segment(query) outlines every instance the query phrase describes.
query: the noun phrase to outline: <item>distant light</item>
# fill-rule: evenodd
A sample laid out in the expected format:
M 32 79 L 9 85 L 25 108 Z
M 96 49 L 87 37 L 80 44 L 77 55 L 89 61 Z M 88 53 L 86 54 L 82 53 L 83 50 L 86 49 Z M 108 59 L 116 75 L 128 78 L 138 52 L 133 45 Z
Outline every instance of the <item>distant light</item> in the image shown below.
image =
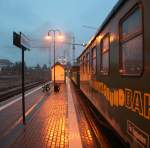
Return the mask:
M 104 37 L 101 35 L 100 34 L 97 38 L 98 41 L 102 41 L 100 40 Z
M 61 34 L 57 36 L 57 39 L 60 41 L 64 41 L 64 36 Z
M 49 35 L 44 38 L 47 40 L 51 40 L 51 35 L 50 37 Z
M 115 38 L 116 38 L 115 34 L 111 34 L 110 39 L 111 44 L 113 41 L 114 43 Z
M 87 44 L 85 43 L 84 43 L 82 44 L 84 48 Z

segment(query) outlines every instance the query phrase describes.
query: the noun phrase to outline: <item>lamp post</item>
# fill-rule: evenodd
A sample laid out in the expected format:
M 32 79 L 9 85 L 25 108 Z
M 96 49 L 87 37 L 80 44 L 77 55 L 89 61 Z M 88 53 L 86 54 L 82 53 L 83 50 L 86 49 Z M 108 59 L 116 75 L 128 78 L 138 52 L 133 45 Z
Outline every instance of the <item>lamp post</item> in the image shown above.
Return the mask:
M 88 29 L 96 30 L 98 28 L 91 26 L 85 25 L 81 26 Z
M 56 87 L 55 78 L 55 47 L 56 49 L 55 45 L 56 33 L 59 33 L 60 36 L 61 34 L 60 30 L 56 29 L 52 29 L 48 31 L 48 37 L 50 38 L 51 33 L 53 33 L 53 41 L 54 55 L 54 91 L 56 91 Z
M 75 37 L 73 35 L 73 38 L 72 48 L 73 52 L 73 58 L 72 56 L 73 60 L 73 64 L 75 64 L 75 48 L 76 50 L 75 45 Z
M 72 46 L 73 53 L 72 51 L 73 64 L 77 63 L 76 62 L 75 54 L 76 46 L 80 46 L 85 47 L 87 45 L 84 43 L 80 44 L 82 43 L 76 43 L 75 38 L 75 36 L 72 36 L 72 44 L 71 42 Z

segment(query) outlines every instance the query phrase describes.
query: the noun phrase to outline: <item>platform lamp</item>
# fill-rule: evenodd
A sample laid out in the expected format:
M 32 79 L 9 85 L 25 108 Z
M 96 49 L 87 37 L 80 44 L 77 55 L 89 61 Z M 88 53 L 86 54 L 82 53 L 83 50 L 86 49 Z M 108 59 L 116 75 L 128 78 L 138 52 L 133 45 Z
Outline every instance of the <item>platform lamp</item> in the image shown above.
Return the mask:
M 53 42 L 54 56 L 54 92 L 56 92 L 56 88 L 55 75 L 55 53 L 56 45 L 55 47 L 56 39 L 56 35 L 58 34 L 57 38 L 62 41 L 64 38 L 64 36 L 62 34 L 60 30 L 56 29 L 50 29 L 48 32 L 48 36 L 46 36 L 47 41 L 48 40 L 51 40 L 52 38 L 52 34 L 53 36 Z

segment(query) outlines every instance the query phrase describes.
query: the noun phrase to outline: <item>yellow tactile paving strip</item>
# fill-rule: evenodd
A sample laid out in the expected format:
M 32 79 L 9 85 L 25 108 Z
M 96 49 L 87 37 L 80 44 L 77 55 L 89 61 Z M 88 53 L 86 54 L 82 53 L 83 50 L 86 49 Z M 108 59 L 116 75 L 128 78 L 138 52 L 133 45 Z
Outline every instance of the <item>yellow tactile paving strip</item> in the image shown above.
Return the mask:
M 83 108 L 82 110 L 83 105 L 81 108 L 81 104 L 80 104 L 78 99 L 79 95 L 76 91 L 75 93 L 74 87 L 75 86 L 71 85 L 72 89 L 72 92 L 74 100 L 74 105 L 75 103 L 78 119 L 78 123 L 79 125 L 81 138 L 83 147 L 86 148 L 99 148 L 100 146 L 96 141 L 96 137 L 94 135 L 92 130 L 89 125 L 84 113 Z
M 79 128 L 77 117 L 75 109 L 75 105 L 74 105 L 72 93 L 70 85 L 70 81 L 71 80 L 67 79 L 67 85 L 68 101 L 68 113 L 69 129 L 69 147 L 72 148 L 82 148 L 82 144 L 81 139 Z
M 85 119 L 81 119 L 80 124 L 81 137 L 84 144 L 83 143 L 84 147 L 94 147 L 92 148 L 96 147 L 96 143 L 95 145 L 91 131 L 90 129 L 89 131 L 89 127 L 86 120 Z
M 78 116 L 79 124 L 81 137 L 83 146 L 85 148 L 89 147 L 87 148 L 97 148 L 97 144 L 93 138 L 95 138 L 93 135 L 93 134 L 90 127 L 89 126 L 87 121 L 82 111 L 80 110 L 78 110 L 78 114 L 77 112 Z
M 18 138 L 11 147 L 20 148 L 36 148 L 59 147 L 67 148 L 69 147 L 68 136 L 68 105 L 66 93 L 66 89 L 64 85 L 61 85 L 61 91 L 57 94 L 52 93 L 48 99 L 46 99 L 42 106 L 40 108 L 34 115 L 30 121 L 29 121 L 24 129 Z

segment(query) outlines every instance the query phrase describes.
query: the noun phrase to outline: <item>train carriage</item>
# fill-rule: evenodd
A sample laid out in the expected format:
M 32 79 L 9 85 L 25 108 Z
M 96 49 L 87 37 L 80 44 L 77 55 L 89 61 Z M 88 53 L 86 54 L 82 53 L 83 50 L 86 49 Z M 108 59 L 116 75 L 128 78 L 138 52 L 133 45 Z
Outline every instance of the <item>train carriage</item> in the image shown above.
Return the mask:
M 122 138 L 132 146 L 130 147 L 138 148 L 142 147 L 149 148 L 150 146 L 150 142 L 149 138 L 150 134 L 150 65 L 150 21 L 149 17 L 150 13 L 150 0 L 119 0 L 117 4 L 113 9 L 104 22 L 90 41 L 80 56 L 80 88 L 87 97 L 91 102 L 97 109 L 106 119 Z
M 75 85 L 79 88 L 80 86 L 80 82 L 78 81 L 80 81 L 79 77 L 80 79 L 79 72 L 79 66 L 77 65 L 75 65 L 71 67 L 70 74 L 71 79 Z

